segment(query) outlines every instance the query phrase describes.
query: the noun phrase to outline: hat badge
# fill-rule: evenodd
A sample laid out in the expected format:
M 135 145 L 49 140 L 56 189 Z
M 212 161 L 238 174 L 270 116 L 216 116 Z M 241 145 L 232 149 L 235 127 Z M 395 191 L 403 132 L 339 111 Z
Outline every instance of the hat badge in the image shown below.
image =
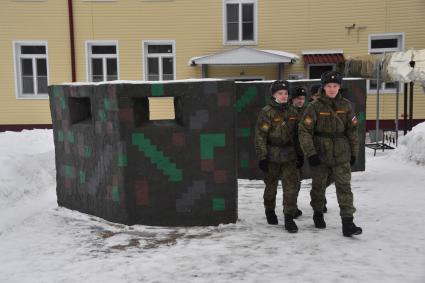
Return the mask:
M 333 79 L 336 77 L 334 76 L 330 77 Z

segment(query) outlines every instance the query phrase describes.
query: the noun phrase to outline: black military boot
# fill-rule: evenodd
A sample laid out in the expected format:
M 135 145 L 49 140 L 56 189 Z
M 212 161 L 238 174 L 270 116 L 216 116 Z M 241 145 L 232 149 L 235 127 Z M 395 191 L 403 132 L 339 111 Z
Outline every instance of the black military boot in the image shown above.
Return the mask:
M 298 232 L 298 228 L 295 222 L 293 217 L 291 216 L 285 215 L 285 229 L 290 233 L 296 233 Z
M 296 219 L 300 216 L 302 215 L 302 211 L 301 210 L 297 208 L 297 212 L 296 210 L 294 217 L 292 218 Z
M 357 227 L 353 222 L 353 217 L 342 217 L 342 231 L 344 236 L 346 237 L 350 237 L 353 235 L 357 235 L 362 234 L 362 229 L 361 227 Z
M 327 228 L 326 227 L 326 224 L 324 220 L 324 217 L 322 212 L 314 212 L 313 219 L 314 223 L 316 228 L 323 229 Z
M 266 209 L 265 212 L 267 220 L 267 223 L 271 225 L 277 225 L 278 223 L 278 219 L 275 213 L 275 210 L 273 209 Z

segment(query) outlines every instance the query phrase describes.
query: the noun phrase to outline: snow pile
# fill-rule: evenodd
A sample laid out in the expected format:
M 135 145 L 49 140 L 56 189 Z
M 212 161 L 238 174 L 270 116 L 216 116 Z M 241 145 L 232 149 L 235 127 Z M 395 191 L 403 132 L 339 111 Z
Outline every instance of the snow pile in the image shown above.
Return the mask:
M 55 185 L 54 145 L 53 141 L 52 130 L 26 130 L 21 132 L 6 132 L 0 133 L 0 208 L 6 208 L 25 200 L 34 198 L 44 193 L 50 188 Z
M 400 138 L 399 146 L 393 151 L 391 156 L 396 158 L 396 159 L 416 162 L 416 164 L 421 165 L 425 165 L 425 121 L 413 127 L 412 131 L 405 136 Z

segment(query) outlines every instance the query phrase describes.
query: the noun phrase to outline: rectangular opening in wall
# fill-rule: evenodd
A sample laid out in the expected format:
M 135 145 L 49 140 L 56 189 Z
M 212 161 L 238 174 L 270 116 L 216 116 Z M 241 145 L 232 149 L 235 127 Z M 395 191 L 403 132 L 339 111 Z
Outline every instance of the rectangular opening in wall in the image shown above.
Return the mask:
M 180 97 L 141 97 L 139 98 L 134 98 L 134 114 L 135 126 L 138 127 L 142 126 L 151 122 L 153 122 L 157 125 L 168 125 L 172 124 L 176 124 L 182 125 L 182 115 L 181 111 L 182 107 Z
M 149 97 L 149 119 L 152 120 L 175 120 L 174 98 L 175 97 Z
M 91 123 L 92 118 L 91 109 L 91 105 L 90 98 L 86 97 L 69 97 L 69 106 L 71 125 L 73 125 L 79 123 Z

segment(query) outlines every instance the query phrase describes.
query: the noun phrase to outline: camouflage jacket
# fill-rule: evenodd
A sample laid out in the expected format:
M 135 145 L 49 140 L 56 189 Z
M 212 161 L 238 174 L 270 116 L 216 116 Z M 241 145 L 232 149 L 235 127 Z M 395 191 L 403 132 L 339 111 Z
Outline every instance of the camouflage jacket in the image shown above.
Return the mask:
M 255 133 L 255 147 L 258 160 L 267 159 L 271 162 L 280 163 L 291 161 L 295 161 L 297 156 L 295 145 L 298 141 L 296 140 L 297 124 L 297 112 L 294 107 L 289 104 L 285 104 L 281 105 L 272 100 L 269 104 L 262 109 L 258 117 Z
M 324 164 L 333 166 L 348 162 L 350 161 L 351 156 L 357 156 L 359 147 L 357 130 L 358 128 L 358 122 L 354 112 L 350 101 L 342 97 L 340 93 L 333 99 L 328 98 L 323 92 L 317 101 L 312 102 L 306 109 L 298 128 L 299 140 L 302 150 L 307 158 L 317 153 Z

